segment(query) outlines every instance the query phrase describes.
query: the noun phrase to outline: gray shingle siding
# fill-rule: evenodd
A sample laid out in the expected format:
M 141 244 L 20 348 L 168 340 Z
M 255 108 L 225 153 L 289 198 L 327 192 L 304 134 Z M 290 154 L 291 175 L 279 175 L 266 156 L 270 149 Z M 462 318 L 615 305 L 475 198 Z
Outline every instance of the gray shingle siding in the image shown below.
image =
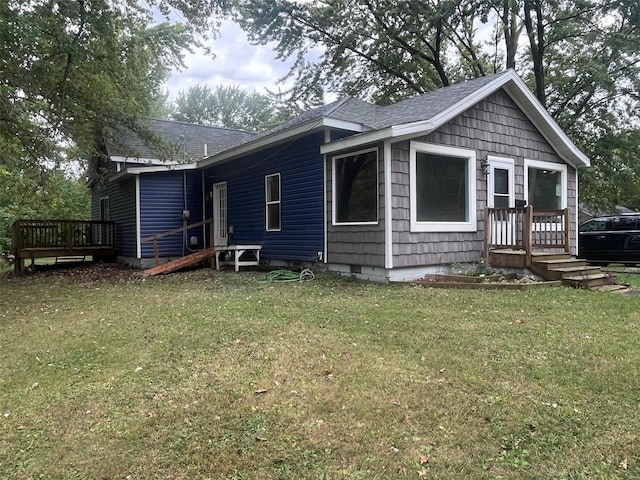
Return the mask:
M 530 122 L 508 95 L 500 90 L 430 134 L 416 139 L 424 142 L 473 149 L 477 154 L 477 190 L 478 232 L 458 233 L 414 233 L 410 232 L 409 207 L 409 141 L 400 142 L 392 145 L 393 237 L 393 267 L 402 267 L 473 261 L 482 257 L 484 241 L 484 211 L 487 201 L 487 187 L 486 176 L 481 172 L 480 162 L 489 155 L 501 156 L 515 159 L 515 199 L 524 199 L 524 159 L 552 162 L 564 164 L 544 138 Z M 571 210 L 573 246 L 575 241 L 576 170 L 569 166 L 567 203 Z
M 384 267 L 385 263 L 384 238 L 385 213 L 384 204 L 384 172 L 383 143 L 365 149 L 378 146 L 378 222 L 374 225 L 332 225 L 333 204 L 332 199 L 332 156 L 327 157 L 327 202 L 328 206 L 327 213 L 327 238 L 328 242 L 327 257 L 328 262 L 341 264 Z M 365 148 L 359 148 L 353 152 L 364 150 Z

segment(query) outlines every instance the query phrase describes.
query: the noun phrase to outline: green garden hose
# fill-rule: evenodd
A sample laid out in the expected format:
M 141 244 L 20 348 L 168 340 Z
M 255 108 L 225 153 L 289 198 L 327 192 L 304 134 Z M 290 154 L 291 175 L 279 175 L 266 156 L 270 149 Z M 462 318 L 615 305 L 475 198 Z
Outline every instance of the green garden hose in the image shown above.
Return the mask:
M 265 278 L 261 280 L 258 280 L 258 283 L 276 283 L 297 282 L 309 280 L 313 280 L 315 277 L 314 273 L 309 269 L 304 269 L 299 273 L 288 270 L 275 270 L 267 274 Z

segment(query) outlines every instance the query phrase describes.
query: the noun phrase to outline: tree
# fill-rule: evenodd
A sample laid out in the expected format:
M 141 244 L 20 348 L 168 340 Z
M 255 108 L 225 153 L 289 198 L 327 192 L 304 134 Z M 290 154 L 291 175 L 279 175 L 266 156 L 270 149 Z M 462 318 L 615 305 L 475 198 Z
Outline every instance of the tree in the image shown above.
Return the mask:
M 507 68 L 514 68 L 524 77 L 539 100 L 580 148 L 593 159 L 593 171 L 604 170 L 596 174 L 583 174 L 585 191 L 610 191 L 600 182 L 627 182 L 628 178 L 621 174 L 604 177 L 605 164 L 625 162 L 630 172 L 640 160 L 628 154 L 629 138 L 636 138 L 640 121 L 640 4 L 635 0 L 405 0 L 364 0 L 357 2 L 326 0 L 320 3 L 288 0 L 236 0 L 234 15 L 254 42 L 274 42 L 280 58 L 295 56 L 296 60 L 290 73 L 297 83 L 292 91 L 296 100 L 322 85 L 332 91 L 358 96 L 384 104 L 463 80 L 489 74 Z M 590 196 L 588 201 L 611 206 L 615 198 Z M 319 49 L 323 52 L 317 60 L 310 56 Z
M 212 90 L 208 86 L 199 84 L 191 87 L 186 91 L 180 91 L 176 99 L 172 102 L 169 115 L 172 119 L 191 123 L 209 125 L 257 132 L 269 129 L 302 112 L 300 107 L 285 100 L 280 95 L 270 92 L 265 95 L 258 92 L 247 93 L 238 86 L 219 86 Z
M 149 0 L 144 5 L 136 0 L 32 0 L 28 2 L 11 0 L 0 2 L 0 164 L 5 177 L 16 181 L 3 184 L 3 188 L 27 189 L 23 200 L 36 202 L 38 188 L 49 191 L 44 180 L 59 180 L 59 168 L 69 157 L 69 148 L 77 149 L 84 160 L 101 153 L 100 144 L 104 129 L 124 125 L 143 131 L 144 124 L 136 121 L 139 117 L 148 115 L 157 102 L 170 69 L 181 66 L 183 52 L 200 43 L 214 30 L 218 6 L 214 0 Z M 158 23 L 152 18 L 155 10 L 168 16 L 173 8 L 181 14 L 189 24 Z M 19 198 L 23 192 L 17 191 L 15 195 Z

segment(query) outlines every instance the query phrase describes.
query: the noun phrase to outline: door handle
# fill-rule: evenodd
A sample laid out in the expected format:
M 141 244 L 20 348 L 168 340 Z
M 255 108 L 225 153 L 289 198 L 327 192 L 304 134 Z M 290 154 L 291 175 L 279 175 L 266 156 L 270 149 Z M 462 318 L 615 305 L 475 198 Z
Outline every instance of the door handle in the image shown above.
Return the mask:
M 607 237 L 604 235 L 596 235 L 595 238 L 598 239 L 604 239 Z

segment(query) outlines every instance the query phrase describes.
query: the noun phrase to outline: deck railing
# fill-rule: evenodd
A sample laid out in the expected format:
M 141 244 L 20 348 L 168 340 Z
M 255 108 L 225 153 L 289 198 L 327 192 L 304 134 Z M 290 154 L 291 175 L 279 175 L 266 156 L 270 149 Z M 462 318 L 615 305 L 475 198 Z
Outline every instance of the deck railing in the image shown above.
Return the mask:
M 545 248 L 562 249 L 566 252 L 570 252 L 570 218 L 568 209 L 536 211 L 531 206 L 512 208 L 487 208 L 485 215 L 485 256 L 489 255 L 489 251 L 499 249 L 523 250 L 529 259 L 534 248 Z
M 26 249 L 70 249 L 88 247 L 115 247 L 115 230 L 114 223 L 110 221 L 58 220 L 17 220 L 12 227 L 12 240 L 13 250 L 17 252 Z

